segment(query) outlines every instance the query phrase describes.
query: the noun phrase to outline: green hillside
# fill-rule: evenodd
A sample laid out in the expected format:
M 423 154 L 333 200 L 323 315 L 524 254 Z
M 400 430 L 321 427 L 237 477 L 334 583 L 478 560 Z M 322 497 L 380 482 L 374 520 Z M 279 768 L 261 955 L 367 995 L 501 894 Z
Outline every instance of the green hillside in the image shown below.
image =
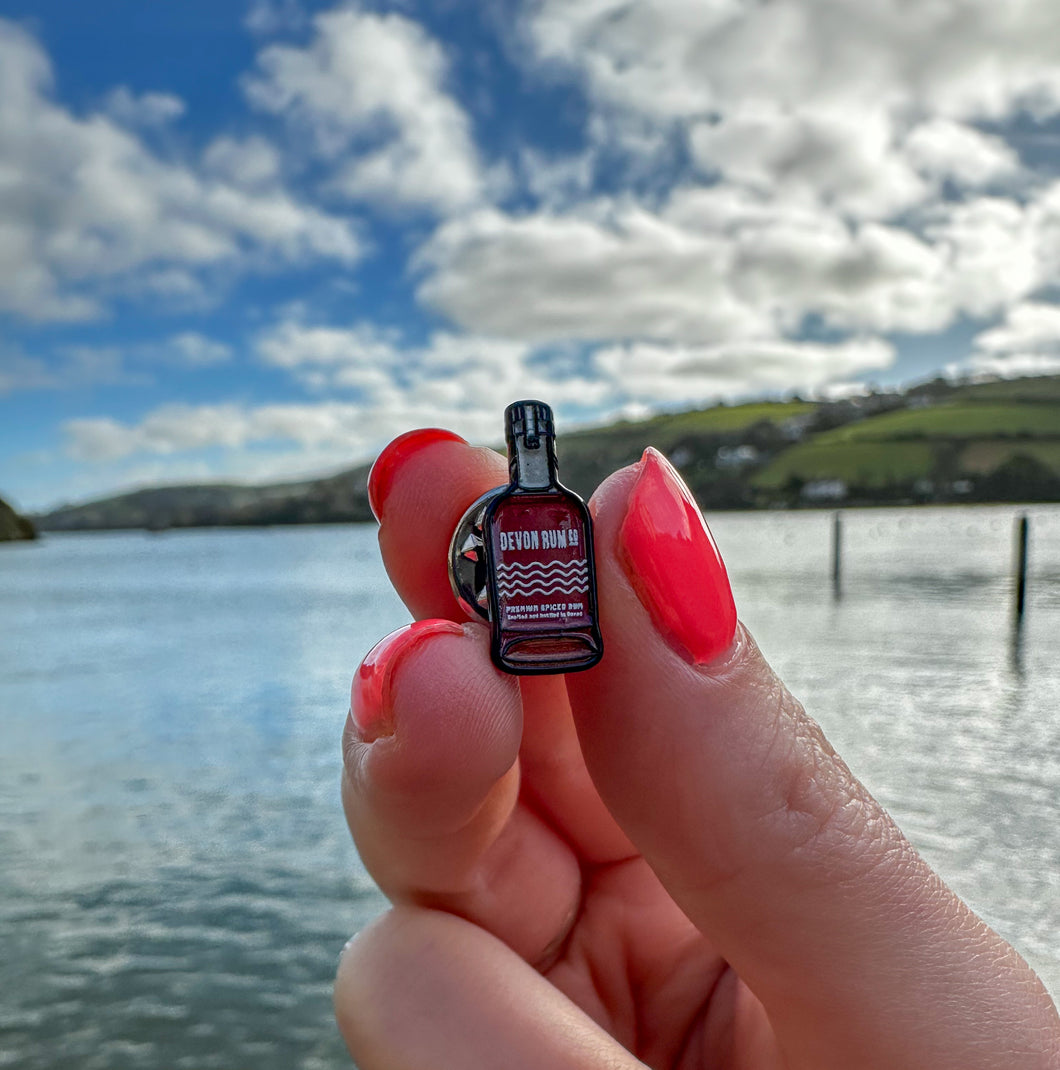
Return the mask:
M 1060 404 L 1060 376 L 1039 376 L 1016 379 L 998 380 L 957 386 L 952 389 L 952 395 L 956 398 L 990 403 L 1008 401 L 1014 401 L 1029 404 Z
M 818 437 L 821 444 L 874 441 L 897 441 L 923 439 L 969 439 L 973 438 L 1054 435 L 1060 438 L 1060 405 L 993 403 L 965 400 L 956 400 L 939 405 L 894 412 L 842 427 Z
M 938 378 L 903 391 L 878 392 L 836 401 L 760 401 L 662 414 L 578 431 L 561 431 L 558 446 L 563 481 L 587 497 L 611 471 L 636 461 L 649 444 L 663 450 L 679 468 L 701 504 L 708 510 L 810 505 L 942 501 L 1060 501 L 1060 376 L 954 384 Z M 372 520 L 366 492 L 367 464 L 325 478 L 264 486 L 214 485 L 152 488 L 60 509 L 36 519 L 41 530 L 59 530 L 351 522 Z
M 785 486 L 794 478 L 805 483 L 824 480 L 841 480 L 848 484 L 863 488 L 879 489 L 890 485 L 911 483 L 930 474 L 934 461 L 933 451 L 927 444 L 904 442 L 887 443 L 885 448 L 876 443 L 821 444 L 811 440 L 786 451 L 753 479 L 753 485 L 767 490 Z
M 889 497 L 915 496 L 947 499 L 987 492 L 991 501 L 1004 494 L 1004 478 L 992 478 L 1017 463 L 1021 477 L 1013 483 L 1026 494 L 1029 486 L 1039 488 L 1030 496 L 1053 499 L 1060 477 L 1060 376 L 970 385 L 954 389 L 943 399 L 916 397 L 908 407 L 855 421 L 819 434 L 779 454 L 753 476 L 752 484 L 763 493 L 828 480 L 841 480 L 854 498 L 885 492 Z
M 660 450 L 668 443 L 688 434 L 712 434 L 737 432 L 763 421 L 778 424 L 817 410 L 816 402 L 793 401 L 755 402 L 732 406 L 718 405 L 711 408 L 659 415 L 640 421 L 621 421 L 605 427 L 570 434 L 563 439 L 565 443 L 583 438 L 591 440 L 632 435 L 637 437 L 650 436 Z

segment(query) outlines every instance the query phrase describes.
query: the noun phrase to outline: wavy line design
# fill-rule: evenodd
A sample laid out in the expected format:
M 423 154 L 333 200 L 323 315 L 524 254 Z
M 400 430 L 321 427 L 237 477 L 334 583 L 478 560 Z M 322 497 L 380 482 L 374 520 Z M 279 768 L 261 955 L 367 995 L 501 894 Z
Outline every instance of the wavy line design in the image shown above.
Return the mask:
M 585 558 L 567 562 L 535 563 L 527 564 L 514 563 L 499 565 L 497 569 L 498 592 L 504 598 L 518 597 L 545 596 L 560 594 L 570 596 L 581 595 L 588 591 L 588 566 Z
M 521 597 L 544 596 L 556 594 L 562 594 L 571 596 L 584 594 L 588 589 L 587 584 L 572 584 L 568 585 L 556 585 L 549 587 L 536 587 L 528 588 L 499 586 L 499 593 L 505 598 Z
M 576 576 L 588 576 L 588 566 L 584 562 L 574 562 L 570 568 L 553 568 L 549 569 L 539 567 L 523 569 L 512 569 L 501 566 L 497 568 L 497 576 L 504 580 L 568 580 Z
M 579 568 L 585 565 L 585 557 L 574 557 L 573 561 L 530 561 L 525 563 L 517 561 L 509 561 L 496 567 L 507 572 L 525 572 L 534 571 L 539 569 L 544 572 L 565 571 L 572 568 Z

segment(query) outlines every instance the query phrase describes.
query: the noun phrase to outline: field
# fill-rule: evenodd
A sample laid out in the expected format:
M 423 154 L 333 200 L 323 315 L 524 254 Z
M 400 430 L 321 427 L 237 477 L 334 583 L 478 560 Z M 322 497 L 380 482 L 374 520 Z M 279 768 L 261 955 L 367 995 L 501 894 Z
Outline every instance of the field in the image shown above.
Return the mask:
M 1019 453 L 1034 458 L 1060 476 L 1060 441 L 1015 441 L 1011 440 L 980 440 L 968 444 L 960 454 L 960 464 L 963 471 L 970 474 L 987 474 L 995 470 Z
M 818 436 L 817 441 L 821 443 L 897 440 L 917 438 L 968 438 L 1052 435 L 1060 438 L 1060 406 L 1041 404 L 984 404 L 976 402 L 953 402 L 947 404 L 890 413 L 845 426 Z
M 878 488 L 897 483 L 910 482 L 928 475 L 932 470 L 934 459 L 933 450 L 926 444 L 908 442 L 821 444 L 811 441 L 788 449 L 753 480 L 755 486 L 764 490 L 783 487 L 793 477 L 806 482 L 828 479 L 840 479 L 852 486 Z
M 988 402 L 1016 401 L 1031 404 L 1041 404 L 1045 403 L 1060 404 L 1060 376 L 1040 376 L 1034 377 L 965 385 L 956 387 L 953 393 L 953 397 Z
M 729 406 L 716 406 L 708 409 L 661 415 L 638 421 L 621 421 L 605 427 L 583 432 L 574 432 L 564 437 L 564 445 L 585 440 L 597 444 L 603 441 L 626 438 L 665 449 L 671 444 L 689 436 L 704 436 L 730 434 L 744 430 L 763 421 L 780 425 L 791 419 L 811 414 L 818 408 L 814 403 L 798 401 L 781 402 L 758 402 Z
M 914 403 L 914 407 L 867 418 L 822 433 L 781 453 L 753 477 L 752 485 L 762 491 L 776 491 L 793 481 L 841 480 L 861 493 L 897 486 L 914 487 L 917 481 L 938 481 L 949 486 L 962 479 L 986 477 L 1021 455 L 1060 478 L 1060 404 L 1060 380 L 1046 380 L 1047 389 L 1033 395 L 1026 381 L 977 385 L 940 404 Z M 1032 401 L 1018 402 L 1015 398 L 1034 396 Z

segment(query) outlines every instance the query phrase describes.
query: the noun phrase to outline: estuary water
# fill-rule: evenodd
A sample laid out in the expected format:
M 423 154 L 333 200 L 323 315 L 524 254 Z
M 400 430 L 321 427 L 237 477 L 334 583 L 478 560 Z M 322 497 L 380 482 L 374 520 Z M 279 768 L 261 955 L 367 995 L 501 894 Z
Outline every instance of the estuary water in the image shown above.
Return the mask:
M 0 1068 L 318 1068 L 351 1066 L 331 1018 L 330 982 L 344 940 L 385 907 L 348 840 L 338 800 L 339 742 L 353 669 L 375 639 L 408 620 L 377 559 L 374 527 L 335 527 L 48 536 L 38 544 L 0 546 Z M 842 597 L 831 588 L 831 515 L 824 512 L 721 514 L 710 521 L 729 568 L 740 613 L 775 666 L 851 765 L 950 884 L 1031 961 L 1056 996 L 1060 991 L 1060 507 L 845 511 Z M 1019 634 L 1012 627 L 1013 524 L 1020 511 L 1030 517 L 1030 568 L 1026 618 Z

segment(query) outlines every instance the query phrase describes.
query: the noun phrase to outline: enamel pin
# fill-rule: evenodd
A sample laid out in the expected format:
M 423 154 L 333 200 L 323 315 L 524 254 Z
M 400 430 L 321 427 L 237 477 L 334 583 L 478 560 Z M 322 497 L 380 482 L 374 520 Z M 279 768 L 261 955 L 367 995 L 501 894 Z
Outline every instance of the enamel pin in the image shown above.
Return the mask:
M 523 675 L 573 672 L 593 667 L 602 657 L 602 641 L 598 624 L 591 518 L 583 500 L 558 482 L 553 415 L 548 405 L 530 400 L 513 403 L 504 412 L 510 482 L 483 495 L 466 511 L 451 541 L 449 569 L 454 592 L 465 609 L 488 620 L 491 626 L 491 658 L 505 672 Z

